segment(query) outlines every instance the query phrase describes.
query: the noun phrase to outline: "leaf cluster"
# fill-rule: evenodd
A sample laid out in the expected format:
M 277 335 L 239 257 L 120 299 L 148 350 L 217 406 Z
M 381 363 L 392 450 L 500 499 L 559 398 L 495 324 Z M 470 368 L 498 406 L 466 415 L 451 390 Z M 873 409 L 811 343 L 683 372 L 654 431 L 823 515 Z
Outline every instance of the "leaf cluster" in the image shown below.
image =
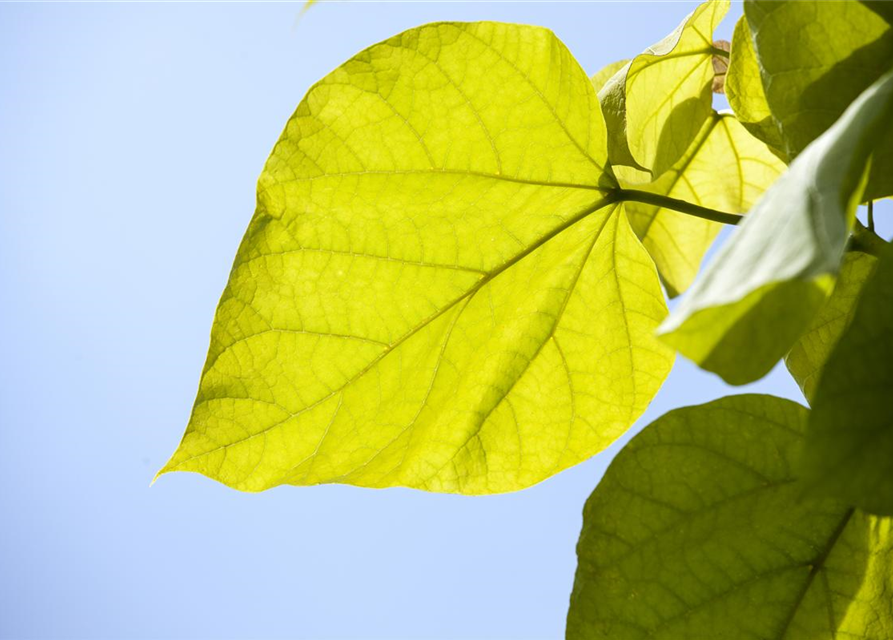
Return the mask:
M 192 470 L 244 491 L 329 482 L 482 495 L 524 489 L 602 451 L 638 420 L 668 375 L 677 352 L 734 385 L 754 382 L 783 358 L 812 408 L 770 396 L 732 396 L 670 412 L 647 427 L 620 452 L 586 504 L 567 630 L 568 638 L 893 638 L 893 248 L 856 220 L 858 205 L 893 194 L 893 15 L 884 2 L 747 1 L 730 45 L 712 40 L 729 2 L 717 0 L 702 3 L 662 41 L 589 77 L 556 35 L 542 28 L 498 23 L 437 23 L 415 28 L 362 51 L 311 88 L 286 126 L 258 181 L 257 205 L 214 318 L 209 353 L 186 434 L 162 473 Z M 738 226 L 704 269 L 700 266 L 724 221 Z M 725 91 L 733 111 L 716 112 L 713 93 Z M 666 299 L 686 293 L 670 314 Z

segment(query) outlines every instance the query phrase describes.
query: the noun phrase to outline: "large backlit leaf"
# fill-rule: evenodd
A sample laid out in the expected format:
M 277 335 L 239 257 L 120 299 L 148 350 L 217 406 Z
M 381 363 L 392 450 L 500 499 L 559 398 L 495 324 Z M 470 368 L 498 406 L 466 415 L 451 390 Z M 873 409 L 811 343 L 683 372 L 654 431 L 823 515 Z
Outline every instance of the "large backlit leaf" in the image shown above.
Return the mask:
M 585 506 L 582 534 L 577 548 L 579 560 L 568 619 L 567 637 L 572 640 L 608 639 L 613 640 L 753 640 L 879 639 L 893 637 L 893 520 L 863 515 L 834 500 L 801 500 L 793 469 L 807 419 L 807 410 L 787 400 L 766 396 L 736 396 L 668 413 L 635 437 L 617 456 Z
M 747 20 L 743 15 L 735 25 L 730 56 L 730 63 L 726 78 L 726 92 L 729 103 L 742 125 L 752 134 L 764 142 L 780 157 L 787 160 L 783 151 L 784 145 L 778 125 L 770 110 L 763 87 L 760 69 Z
M 850 324 L 829 356 L 816 390 L 801 466 L 804 475 L 824 494 L 840 498 L 874 513 L 893 515 L 893 247 L 887 247 L 877 264 L 874 274 L 865 286 Z
M 711 112 L 714 71 L 712 60 L 714 50 L 712 33 L 728 10 L 729 1 L 715 0 L 700 5 L 668 36 L 631 60 L 628 65 L 616 73 L 598 92 L 608 126 L 610 156 L 613 163 L 651 171 L 656 178 L 672 166 L 687 150 Z
M 745 4 L 745 15 L 754 38 L 753 43 L 760 66 L 766 99 L 782 138 L 782 152 L 793 159 L 837 120 L 851 102 L 876 80 L 893 67 L 893 27 L 875 10 L 861 2 L 828 2 L 821 0 L 749 0 Z M 882 154 L 876 159 L 865 195 L 866 199 L 893 194 L 893 132 L 889 132 L 885 144 L 878 147 Z M 765 139 L 769 145 L 776 144 L 773 140 Z
M 893 127 L 893 73 L 888 73 L 863 93 L 834 125 L 793 162 L 788 171 L 772 185 L 698 279 L 680 305 L 661 327 L 664 340 L 701 366 L 720 375 L 731 384 L 744 384 L 765 375 L 790 349 L 809 324 L 832 287 L 863 190 L 867 165 L 879 137 Z
M 670 169 L 654 182 L 646 185 L 632 184 L 635 188 L 663 195 L 723 211 L 737 213 L 746 212 L 784 170 L 784 164 L 773 155 L 764 144 L 747 133 L 733 115 L 714 113 L 707 120 L 685 155 Z M 627 202 L 627 209 L 633 227 L 654 259 L 669 294 L 674 297 L 689 286 L 697 273 L 704 255 L 720 229 L 720 224 L 658 206 L 636 202 Z M 642 173 L 626 167 L 616 167 L 615 171 L 622 184 L 627 180 L 635 182 Z
M 671 366 L 672 354 L 652 336 L 666 311 L 654 265 L 630 227 L 622 207 L 606 198 L 606 131 L 592 83 L 560 41 L 546 29 L 492 23 L 440 24 L 410 30 L 359 54 L 312 88 L 288 123 L 259 180 L 257 210 L 239 250 L 213 326 L 211 345 L 194 410 L 182 443 L 163 471 L 197 471 L 238 489 L 260 490 L 281 484 L 345 483 L 372 487 L 401 486 L 473 494 L 512 491 L 537 482 L 600 451 L 631 425 L 653 396 Z
M 809 327 L 785 358 L 786 365 L 807 399 L 811 401 L 822 370 L 829 355 L 852 319 L 861 290 L 873 273 L 877 260 L 873 255 L 856 251 L 852 251 L 845 254 L 833 292 L 813 318 Z

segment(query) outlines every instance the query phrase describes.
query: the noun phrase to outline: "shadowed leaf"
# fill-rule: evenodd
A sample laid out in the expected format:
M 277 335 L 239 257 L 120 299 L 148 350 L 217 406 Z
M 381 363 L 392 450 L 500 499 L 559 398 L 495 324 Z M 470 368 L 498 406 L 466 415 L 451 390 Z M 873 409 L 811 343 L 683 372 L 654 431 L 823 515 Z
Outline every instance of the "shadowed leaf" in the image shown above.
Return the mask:
M 861 196 L 870 157 L 879 139 L 893 127 L 893 71 L 877 81 L 856 100 L 836 124 L 813 143 L 765 193 L 695 283 L 687 295 L 660 329 L 663 339 L 705 369 L 715 372 L 730 384 L 744 384 L 762 377 L 787 353 L 808 326 L 833 285 Z
M 763 88 L 760 69 L 747 20 L 743 15 L 735 25 L 730 55 L 730 64 L 726 78 L 726 92 L 729 103 L 742 125 L 753 135 L 767 144 L 774 153 L 787 162 L 788 158 L 782 150 L 784 146 L 778 123 L 772 115 Z
M 767 103 L 781 138 L 780 150 L 785 157 L 793 159 L 836 121 L 852 101 L 893 66 L 893 27 L 871 7 L 861 2 L 826 2 L 819 0 L 749 0 L 745 4 L 745 16 L 748 21 Z M 875 159 L 864 196 L 865 200 L 893 194 L 893 131 L 887 131 L 884 144 L 878 146 L 880 153 Z M 779 142 L 770 135 L 763 139 L 772 147 Z M 742 100 L 730 100 L 734 109 Z M 772 131 L 767 122 L 763 129 Z
M 868 511 L 893 516 L 893 390 L 893 247 L 888 246 L 878 261 L 873 275 L 864 286 L 851 322 L 829 356 L 817 386 L 801 466 L 804 475 L 817 492 L 844 500 Z
M 889 24 L 893 25 L 893 4 L 888 0 L 863 0 L 863 2 L 868 8 L 877 13 Z
M 590 78 L 594 88 L 598 92 L 614 75 L 628 64 L 631 60 L 625 59 L 608 64 Z
M 807 409 L 774 396 L 732 396 L 706 404 L 672 411 L 644 429 L 616 457 L 585 506 L 583 527 L 577 549 L 579 559 L 568 618 L 567 637 L 571 640 L 716 640 L 797 640 L 893 638 L 893 520 L 866 516 L 834 500 L 801 500 L 793 469 L 807 421 Z
M 822 370 L 829 355 L 852 319 L 861 290 L 873 273 L 877 260 L 874 256 L 860 252 L 849 252 L 845 254 L 833 292 L 814 317 L 809 327 L 786 357 L 785 361 L 788 369 L 801 388 L 806 398 L 811 401 Z

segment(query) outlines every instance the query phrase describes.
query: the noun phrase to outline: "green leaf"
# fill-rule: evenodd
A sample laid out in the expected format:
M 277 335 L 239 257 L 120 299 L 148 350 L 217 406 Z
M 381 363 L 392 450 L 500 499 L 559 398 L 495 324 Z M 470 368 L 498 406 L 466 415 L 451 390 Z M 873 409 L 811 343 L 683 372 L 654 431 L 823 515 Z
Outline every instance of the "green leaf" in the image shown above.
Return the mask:
M 784 156 L 793 159 L 836 121 L 852 101 L 893 66 L 893 29 L 883 17 L 862 2 L 826 2 L 819 0 L 749 0 L 745 5 L 745 15 L 754 38 L 754 46 L 760 66 L 766 99 L 782 138 Z M 866 199 L 893 194 L 893 131 L 879 148 L 885 150 L 882 163 L 876 160 L 865 194 Z M 767 144 L 774 145 L 773 140 L 765 139 Z
M 893 25 L 893 4 L 888 0 L 863 0 L 863 3 L 870 9 L 880 15 L 889 24 Z
M 893 390 L 893 248 L 888 246 L 879 260 L 874 274 L 865 286 L 850 324 L 829 356 L 817 386 L 801 466 L 804 477 L 822 494 L 839 498 L 873 513 L 893 515 Z
M 730 58 L 730 63 L 726 78 L 726 92 L 729 103 L 742 125 L 753 135 L 767 144 L 770 149 L 787 163 L 788 159 L 782 150 L 784 143 L 776 121 L 772 115 L 763 88 L 760 69 L 747 20 L 742 16 L 737 22 L 734 30 Z
M 505 492 L 529 486 L 597 453 L 625 431 L 647 406 L 671 367 L 672 354 L 652 336 L 666 309 L 653 263 L 631 229 L 623 208 L 604 192 L 616 184 L 607 172 L 606 131 L 590 80 L 560 41 L 546 29 L 493 23 L 439 24 L 413 29 L 363 51 L 312 88 L 289 121 L 258 182 L 258 208 L 240 248 L 213 326 L 210 351 L 184 440 L 163 471 L 197 471 L 237 489 L 256 491 L 282 484 L 344 483 L 370 487 L 402 486 L 470 494 Z
M 590 78 L 594 88 L 597 92 L 619 71 L 625 67 L 631 60 L 625 59 L 608 64 Z
M 625 167 L 616 167 L 615 172 L 622 185 L 629 186 L 727 212 L 745 212 L 784 170 L 784 165 L 764 145 L 745 131 L 733 115 L 713 112 L 684 156 L 669 170 L 652 183 L 645 185 L 634 184 L 642 173 Z M 655 261 L 670 296 L 676 296 L 690 285 L 698 271 L 702 259 L 720 229 L 720 224 L 658 206 L 628 201 L 627 208 L 633 228 Z
M 659 330 L 664 340 L 700 366 L 719 375 L 730 384 L 744 384 L 762 377 L 787 353 L 806 328 L 832 288 L 864 186 L 868 162 L 879 135 L 891 128 L 893 121 L 893 72 L 878 80 L 855 101 L 836 124 L 812 144 L 766 192 L 695 283 L 687 295 Z
M 809 327 L 785 358 L 787 367 L 808 400 L 812 400 L 821 372 L 831 351 L 852 320 L 858 298 L 864 285 L 873 274 L 877 260 L 873 255 L 856 251 L 846 252 L 835 287 L 831 295 L 813 318 Z
M 671 34 L 636 57 L 608 81 L 598 93 L 609 131 L 609 153 L 613 164 L 630 166 L 650 171 L 655 178 L 672 166 L 687 150 L 711 112 L 714 72 L 712 60 L 714 50 L 712 33 L 729 8 L 729 0 L 718 0 L 702 3 Z
M 803 438 L 808 411 L 792 402 L 769 396 L 733 396 L 670 412 L 645 429 L 619 453 L 585 506 L 582 532 L 577 549 L 579 560 L 568 619 L 567 637 L 572 640 L 678 640 L 797 640 L 893 637 L 893 520 L 863 515 L 834 500 L 801 500 L 792 467 Z

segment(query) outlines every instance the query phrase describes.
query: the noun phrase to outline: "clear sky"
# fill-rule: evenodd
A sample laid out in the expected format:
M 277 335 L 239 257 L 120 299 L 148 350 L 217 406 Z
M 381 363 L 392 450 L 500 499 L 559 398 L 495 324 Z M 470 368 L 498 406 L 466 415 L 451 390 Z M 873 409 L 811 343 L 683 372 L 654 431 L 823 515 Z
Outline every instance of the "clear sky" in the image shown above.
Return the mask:
M 204 360 L 211 320 L 239 241 L 253 211 L 256 178 L 286 120 L 310 85 L 361 49 L 405 29 L 428 21 L 496 19 L 552 27 L 591 74 L 610 61 L 631 56 L 671 31 L 693 3 L 500 3 L 326 4 L 315 6 L 298 22 L 299 4 L 0 4 L 0 363 L 0 638 L 65 638 L 562 638 L 583 505 L 610 459 L 610 451 L 522 493 L 480 498 L 336 486 L 276 489 L 259 495 L 240 494 L 197 475 L 171 474 L 149 488 L 150 479 L 175 448 L 186 423 Z M 718 379 L 680 361 L 637 429 L 673 407 L 706 401 L 730 392 Z M 782 368 L 747 389 L 803 399 Z M 720 32 L 727 38 L 741 7 L 735 6 Z M 889 201 L 877 213 L 890 219 Z

